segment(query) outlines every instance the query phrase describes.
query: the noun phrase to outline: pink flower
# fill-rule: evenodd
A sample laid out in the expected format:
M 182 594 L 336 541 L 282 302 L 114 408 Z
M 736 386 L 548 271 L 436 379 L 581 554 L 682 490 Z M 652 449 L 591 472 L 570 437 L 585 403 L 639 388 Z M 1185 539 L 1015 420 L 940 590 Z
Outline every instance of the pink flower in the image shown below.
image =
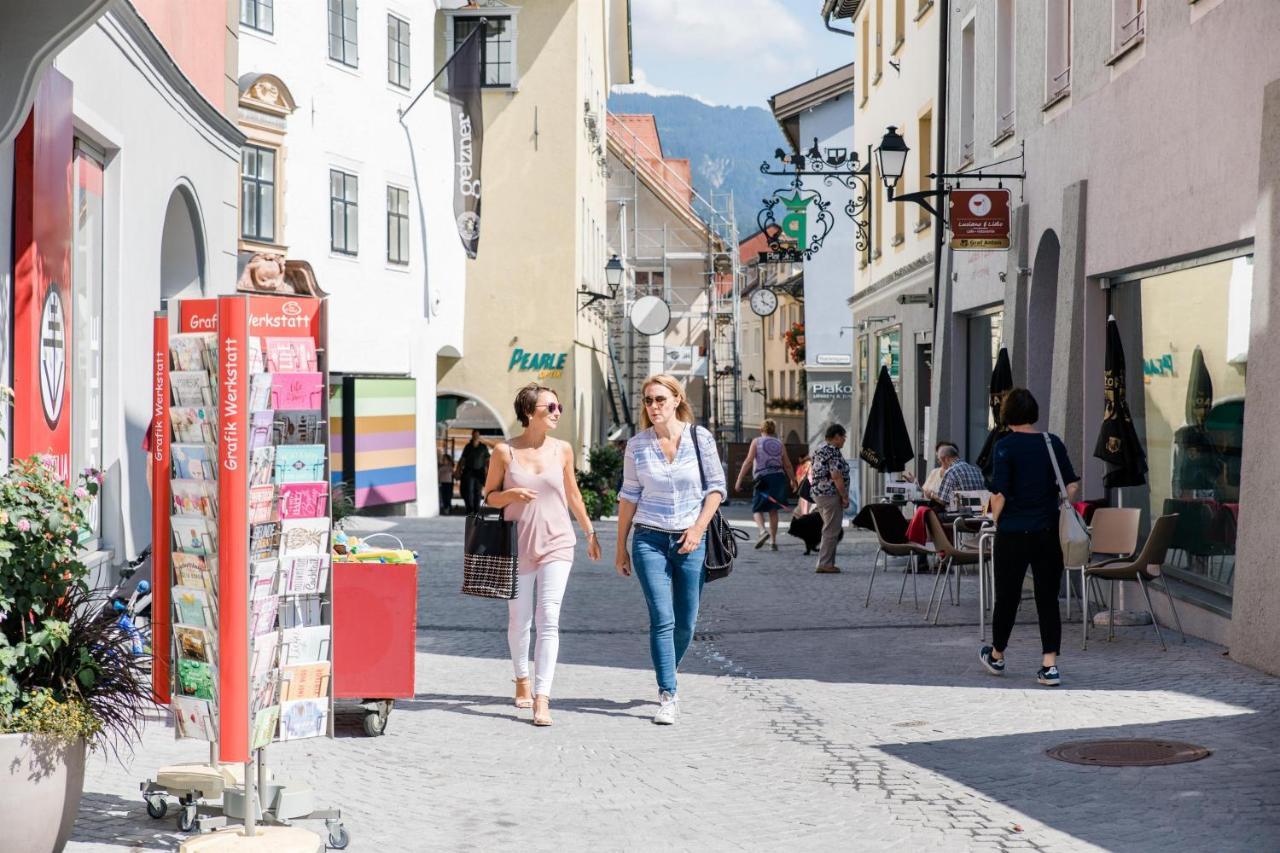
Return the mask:
M 26 519 L 19 519 L 16 525 L 19 531 L 24 532 L 29 532 L 31 528 L 30 522 Z
M 57 470 L 57 461 L 56 457 L 50 454 L 41 454 L 39 458 L 41 464 L 50 470 Z
M 74 495 L 78 498 L 83 499 L 88 497 L 88 491 L 83 487 L 77 487 L 74 491 Z

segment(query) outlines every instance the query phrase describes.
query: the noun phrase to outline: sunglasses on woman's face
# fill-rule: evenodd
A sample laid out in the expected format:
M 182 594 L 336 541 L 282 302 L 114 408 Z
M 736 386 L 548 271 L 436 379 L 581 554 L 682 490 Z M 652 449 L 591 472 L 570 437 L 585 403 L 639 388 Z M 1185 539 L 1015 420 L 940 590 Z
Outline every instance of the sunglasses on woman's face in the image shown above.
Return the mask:
M 534 408 L 545 408 L 549 414 L 553 414 L 562 413 L 564 410 L 564 405 L 559 403 L 550 403 L 536 406 Z
M 658 395 L 660 396 L 646 396 L 642 398 L 643 405 L 647 407 L 655 405 L 662 406 L 668 401 L 669 397 Z

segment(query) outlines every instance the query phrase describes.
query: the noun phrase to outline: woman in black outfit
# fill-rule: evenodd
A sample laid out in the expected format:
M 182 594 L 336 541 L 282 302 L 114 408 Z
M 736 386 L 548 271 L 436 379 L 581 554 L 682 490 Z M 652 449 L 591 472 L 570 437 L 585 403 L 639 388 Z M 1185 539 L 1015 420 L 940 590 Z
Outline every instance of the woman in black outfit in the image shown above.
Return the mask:
M 1036 680 L 1044 686 L 1058 686 L 1061 680 L 1056 664 L 1061 638 L 1058 592 L 1064 567 L 1058 529 L 1060 494 L 1050 452 L 1051 446 L 1067 489 L 1067 499 L 1074 500 L 1079 483 L 1063 443 L 1057 436 L 1036 431 L 1034 425 L 1039 419 L 1039 405 L 1027 389 L 1017 388 L 1009 390 L 1001 406 L 1001 421 L 1012 430 L 995 445 L 991 509 L 998 526 L 994 542 L 994 572 L 995 600 L 992 622 L 993 644 L 981 647 L 979 660 L 992 675 L 1002 675 L 1005 668 L 1004 652 L 1016 618 L 1027 566 L 1031 565 L 1043 658 Z

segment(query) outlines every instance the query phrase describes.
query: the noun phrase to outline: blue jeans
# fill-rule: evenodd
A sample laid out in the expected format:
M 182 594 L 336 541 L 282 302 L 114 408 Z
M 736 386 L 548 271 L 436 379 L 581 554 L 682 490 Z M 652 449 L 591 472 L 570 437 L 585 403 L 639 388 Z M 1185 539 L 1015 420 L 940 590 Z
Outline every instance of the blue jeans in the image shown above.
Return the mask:
M 676 670 L 692 640 L 697 618 L 703 579 L 703 565 L 706 545 L 704 540 L 692 553 L 679 554 L 681 534 L 659 532 L 649 529 L 637 528 L 632 541 L 632 559 L 636 574 L 645 596 L 650 618 L 650 648 L 659 688 L 663 691 L 676 692 Z

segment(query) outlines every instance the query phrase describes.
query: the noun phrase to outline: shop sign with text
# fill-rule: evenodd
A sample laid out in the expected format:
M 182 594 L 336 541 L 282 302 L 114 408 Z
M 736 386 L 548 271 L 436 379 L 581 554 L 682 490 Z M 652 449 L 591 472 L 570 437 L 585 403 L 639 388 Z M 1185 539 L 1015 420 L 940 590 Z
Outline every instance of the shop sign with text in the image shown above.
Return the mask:
M 560 378 L 567 362 L 567 353 L 526 351 L 518 347 L 513 349 L 507 371 L 537 372 L 539 378 Z
M 1006 189 L 963 190 L 954 188 L 949 194 L 949 223 L 952 234 L 950 245 L 953 250 L 988 251 L 1009 250 L 1010 216 L 1010 191 Z

